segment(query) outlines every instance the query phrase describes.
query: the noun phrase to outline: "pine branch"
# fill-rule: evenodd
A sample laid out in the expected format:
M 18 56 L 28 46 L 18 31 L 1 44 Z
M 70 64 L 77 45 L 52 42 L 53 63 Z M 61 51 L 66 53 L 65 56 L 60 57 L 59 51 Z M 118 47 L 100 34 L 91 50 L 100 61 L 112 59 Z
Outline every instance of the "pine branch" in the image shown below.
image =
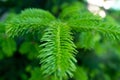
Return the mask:
M 62 14 L 61 14 L 60 18 L 62 18 L 62 20 L 67 22 L 70 27 L 71 25 L 71 28 L 75 31 L 79 32 L 90 31 L 99 32 L 99 33 L 104 35 L 102 36 L 108 37 L 114 39 L 120 39 L 120 26 L 119 28 L 117 24 L 117 27 L 115 24 L 111 24 L 111 21 L 110 23 L 108 22 L 103 22 L 99 16 L 96 16 L 90 13 L 91 12 L 84 11 L 82 10 L 84 9 L 79 7 L 82 5 L 78 4 L 77 5 L 73 5 L 69 6 L 63 10 Z
M 82 4 L 75 4 L 73 5 L 65 8 L 60 16 L 61 20 L 67 23 L 66 25 L 65 23 L 58 21 L 57 22 L 54 16 L 53 16 L 48 12 L 43 10 L 37 9 L 29 9 L 25 10 L 20 14 L 7 23 L 7 34 L 12 37 L 24 35 L 29 33 L 33 33 L 40 30 L 41 29 L 45 29 L 45 32 L 41 40 L 42 42 L 41 46 L 40 44 L 41 50 L 38 52 L 40 53 L 39 57 L 41 61 L 40 60 L 41 65 L 41 69 L 46 76 L 54 76 L 54 79 L 57 80 L 61 80 L 70 76 L 70 77 L 73 76 L 73 70 L 74 72 L 76 68 L 75 64 L 76 62 L 75 55 L 76 51 L 75 49 L 75 45 L 74 45 L 70 30 L 71 28 L 73 31 L 82 32 L 97 32 L 104 35 L 104 36 L 109 37 L 113 39 L 120 39 L 120 27 L 117 26 L 113 24 L 102 22 L 100 17 L 94 15 L 88 12 L 82 12 L 84 11 L 84 7 L 81 8 L 80 5 Z M 90 37 L 92 38 L 92 34 Z
M 92 21 L 88 21 L 88 23 L 87 22 L 85 25 L 85 21 L 81 22 L 82 21 L 73 21 L 67 24 L 70 24 L 68 25 L 72 25 L 71 26 L 74 31 L 81 32 L 89 32 L 87 31 L 100 32 L 98 33 L 103 34 L 103 36 L 114 39 L 120 39 L 120 27 L 115 25 L 113 25 L 109 23 L 103 23 L 99 24 L 95 23 L 97 24 L 93 23 L 92 22 Z M 89 23 L 90 22 L 92 23 L 91 24 Z
M 25 10 L 19 15 L 14 18 L 10 21 L 8 21 L 10 22 L 6 24 L 7 28 L 7 34 L 10 34 L 8 35 L 12 37 L 17 36 L 24 35 L 25 34 L 34 32 L 35 30 L 45 28 L 45 26 L 47 26 L 51 21 L 55 19 L 54 16 L 53 16 L 48 12 L 43 10 L 37 9 L 27 9 Z
M 74 75 L 72 73 L 75 69 L 76 68 L 74 63 L 76 62 L 76 58 L 75 60 L 74 55 L 76 52 L 74 42 L 73 44 L 72 39 L 69 27 L 65 24 L 61 22 L 53 22 L 48 29 L 46 29 L 45 33 L 42 39 L 43 43 L 44 42 L 40 47 L 44 47 L 43 48 L 40 52 L 39 58 L 40 56 L 42 66 L 41 67 L 43 71 L 44 74 L 48 75 L 52 75 L 52 74 L 57 78 L 61 80 L 64 76 L 65 77 Z

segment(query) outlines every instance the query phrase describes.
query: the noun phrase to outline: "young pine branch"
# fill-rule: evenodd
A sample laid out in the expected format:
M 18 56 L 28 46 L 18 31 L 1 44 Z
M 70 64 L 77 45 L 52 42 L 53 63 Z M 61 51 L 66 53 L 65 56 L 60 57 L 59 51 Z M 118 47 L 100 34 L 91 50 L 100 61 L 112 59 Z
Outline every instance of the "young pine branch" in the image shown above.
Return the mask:
M 46 28 L 49 23 L 54 20 L 55 20 L 54 16 L 48 12 L 40 9 L 27 9 L 23 11 L 22 12 L 22 13 L 15 17 L 11 20 L 8 22 L 6 26 L 7 30 L 6 33 L 7 31 L 7 35 L 8 33 L 10 37 L 20 36 L 21 34 L 21 36 L 25 34 L 34 32 L 38 29 Z
M 73 42 L 72 36 L 71 35 L 70 28 L 65 24 L 61 22 L 53 22 L 50 26 L 50 27 L 45 30 L 45 34 L 44 34 L 42 39 L 41 39 L 43 42 L 43 44 L 39 46 L 42 47 L 42 51 L 41 49 L 40 52 L 39 58 L 40 56 L 42 66 L 41 67 L 43 71 L 44 74 L 52 75 L 52 74 L 57 78 L 61 80 L 62 80 L 62 78 L 70 76 L 73 76 L 72 72 L 75 71 L 76 67 L 75 66 L 76 61 L 75 56 L 74 58 L 76 52 L 74 43 Z

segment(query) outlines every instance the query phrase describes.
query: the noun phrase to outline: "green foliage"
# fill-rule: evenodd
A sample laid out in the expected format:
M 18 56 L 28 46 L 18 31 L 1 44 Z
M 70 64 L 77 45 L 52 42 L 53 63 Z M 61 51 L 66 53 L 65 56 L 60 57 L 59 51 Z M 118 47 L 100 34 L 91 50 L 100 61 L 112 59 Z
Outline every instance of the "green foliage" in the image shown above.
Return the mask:
M 94 32 L 93 35 L 96 32 L 98 32 L 108 37 L 115 39 L 119 39 L 120 33 L 119 31 L 120 27 L 117 27 L 113 25 L 109 25 L 104 22 L 102 22 L 100 18 L 95 16 L 88 12 L 80 12 L 84 9 L 79 7 L 79 4 L 75 4 L 77 5 L 73 7 L 71 6 L 67 8 L 64 9 L 60 17 L 63 21 L 66 21 L 66 23 L 61 22 L 57 20 L 55 22 L 55 18 L 48 12 L 43 10 L 35 9 L 29 9 L 25 10 L 19 15 L 11 20 L 7 25 L 7 34 L 8 34 L 13 37 L 16 36 L 23 35 L 27 33 L 33 33 L 38 29 L 43 29 L 44 27 L 46 28 L 43 36 L 41 40 L 43 42 L 40 46 L 41 48 L 39 58 L 40 58 L 41 68 L 44 74 L 47 76 L 53 75 L 55 78 L 56 79 L 63 80 L 61 79 L 66 78 L 69 76 L 73 76 L 73 73 L 71 72 L 75 71 L 75 64 L 76 60 L 73 53 L 76 53 L 75 46 L 73 43 L 73 38 L 72 40 L 70 29 L 76 30 L 80 32 L 88 32 L 90 31 Z M 88 35 L 90 36 L 86 38 L 89 38 L 84 40 L 82 36 L 82 42 L 83 41 L 90 42 L 88 41 L 92 36 L 92 35 L 89 35 L 91 33 L 84 34 L 84 33 L 80 35 L 85 36 L 87 36 Z M 21 48 L 20 51 L 20 52 L 25 53 L 29 51 L 29 50 L 26 49 L 26 51 Z M 90 43 L 83 43 L 85 44 L 80 44 L 85 46 L 89 44 Z M 27 43 L 24 44 L 29 47 L 30 50 L 30 45 Z M 88 45 L 88 49 L 91 45 L 95 45 L 91 43 L 89 47 Z M 93 38 L 92 42 L 94 40 Z M 29 45 L 26 45 L 27 44 Z M 24 51 L 26 52 L 23 52 Z
M 31 73 L 32 75 L 30 79 L 28 80 L 39 80 L 37 79 L 41 80 L 45 80 L 45 79 L 42 74 L 42 70 L 41 72 L 40 68 L 36 68 L 32 70 Z
M 101 37 L 98 33 L 92 32 L 81 32 L 83 33 L 79 34 L 78 39 L 76 42 L 76 45 L 80 48 L 90 49 L 93 48 L 91 49 L 95 48 L 96 44 L 99 43 L 99 42 L 101 38 Z
M 115 39 L 119 39 L 120 38 L 119 34 L 120 36 L 120 31 L 119 33 L 120 28 L 117 24 L 117 26 L 110 23 L 103 22 L 98 16 L 94 16 L 93 14 L 86 12 L 88 11 L 84 12 L 83 13 L 83 9 L 77 5 L 76 5 L 73 7 L 71 6 L 67 8 L 64 9 L 66 10 L 63 10 L 61 17 L 61 18 L 66 20 L 69 26 L 70 26 L 74 29 L 73 30 L 81 32 L 86 31 L 86 32 L 90 31 L 95 32 L 100 32 L 98 33 L 102 34 L 107 37 Z
M 5 33 L 5 26 L 1 21 L 0 26 L 0 38 L 1 36 L 0 41 L 1 46 L 0 51 L 0 56 L 1 54 L 0 59 L 3 59 L 4 56 L 9 57 L 13 56 L 13 54 L 16 50 L 16 44 L 14 40 L 7 37 Z
M 75 48 L 75 46 L 72 41 L 74 40 L 72 39 L 69 27 L 65 24 L 61 22 L 57 21 L 59 22 L 52 22 L 50 26 L 45 30 L 45 34 L 43 36 L 41 40 L 44 42 L 46 42 L 41 45 L 42 48 L 43 46 L 43 48 L 40 52 L 39 58 L 40 56 L 41 60 L 43 73 L 48 74 L 48 75 L 53 74 L 56 78 L 57 80 L 57 78 L 61 80 L 63 77 L 67 77 L 67 75 L 72 76 L 73 76 L 72 72 L 75 71 L 75 65 L 76 59 L 74 58 L 74 54 L 72 54 L 76 52 L 74 48 Z
M 19 51 L 23 56 L 23 54 L 28 55 L 28 57 L 27 55 L 28 59 L 33 60 L 31 59 L 36 59 L 36 57 L 37 57 L 39 53 L 38 54 L 39 49 L 38 48 L 38 44 L 34 42 L 27 41 L 27 42 L 22 43 L 19 49 Z M 32 50 L 32 51 L 31 52 L 31 50 Z
M 7 24 L 7 29 L 8 27 L 7 32 L 9 35 L 10 36 L 15 37 L 13 36 L 17 36 L 19 35 L 17 34 L 22 35 L 34 32 L 35 31 L 38 29 L 45 28 L 45 25 L 46 27 L 48 23 L 49 24 L 51 20 L 54 20 L 54 17 L 48 12 L 43 10 L 35 9 L 29 9 L 22 12 L 22 13 L 14 18 Z
M 4 59 L 8 59 L 6 61 L 16 61 L 14 65 L 17 66 L 21 66 L 19 67 L 14 67 L 11 69 L 5 67 L 5 71 L 4 69 L 3 71 L 0 65 L 0 71 L 2 72 L 10 70 L 12 70 L 11 73 L 17 72 L 19 72 L 14 74 L 21 76 L 19 77 L 14 76 L 16 77 L 9 76 L 8 78 L 3 76 L 1 78 L 0 76 L 0 80 L 15 80 L 20 78 L 22 80 L 69 80 L 67 79 L 74 80 L 117 80 L 119 79 L 119 75 L 120 69 L 119 71 L 120 53 L 119 55 L 120 49 L 118 42 L 119 44 L 120 35 L 120 28 L 118 24 L 112 18 L 108 16 L 104 19 L 100 18 L 100 17 L 89 12 L 87 10 L 81 3 L 77 2 L 70 4 L 65 3 L 61 7 L 59 2 L 59 6 L 55 5 L 55 10 L 51 10 L 59 17 L 54 18 L 56 17 L 48 11 L 41 9 L 32 8 L 23 10 L 20 14 L 15 14 L 8 16 L 4 22 L 5 23 L 0 23 L 0 57 L 1 63 L 0 63 L 3 67 L 6 66 L 4 63 Z M 61 11 L 56 14 L 59 9 L 60 6 Z M 52 1 L 54 4 L 58 2 L 56 1 Z M 113 56 L 117 56 L 116 55 L 118 56 L 114 58 Z M 40 60 L 40 64 L 38 64 L 39 62 Z
M 4 40 L 1 45 L 2 47 L 3 52 L 8 56 L 12 56 L 13 54 L 16 50 L 16 44 L 14 40 L 10 39 L 4 39 Z M 7 50 L 6 51 L 6 49 L 7 49 Z
M 88 77 L 86 71 L 81 67 L 77 67 L 76 72 L 74 74 L 74 79 L 77 80 L 88 80 Z

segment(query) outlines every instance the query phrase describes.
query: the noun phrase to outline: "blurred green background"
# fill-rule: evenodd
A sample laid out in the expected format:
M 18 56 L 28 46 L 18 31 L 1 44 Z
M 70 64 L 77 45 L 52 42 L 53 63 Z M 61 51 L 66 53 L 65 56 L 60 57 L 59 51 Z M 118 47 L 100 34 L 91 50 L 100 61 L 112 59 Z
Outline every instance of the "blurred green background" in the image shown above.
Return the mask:
M 38 51 L 39 49 L 38 44 L 39 46 L 39 40 L 35 37 L 31 37 L 31 35 L 26 36 L 27 38 L 25 39 L 22 37 L 12 39 L 8 37 L 8 36 L 5 32 L 5 24 L 8 21 L 23 10 L 27 8 L 41 8 L 49 11 L 54 15 L 55 15 L 57 18 L 62 9 L 66 4 L 70 4 L 77 1 L 82 3 L 87 9 L 88 5 L 88 4 L 86 0 L 0 0 L 0 80 L 43 80 L 41 75 L 40 68 L 39 59 L 36 57 L 39 55 Z M 74 74 L 74 78 L 68 79 L 71 80 L 120 80 L 120 43 L 119 41 L 117 42 L 113 40 L 108 40 L 103 38 L 97 34 L 96 34 L 93 39 L 93 35 L 89 33 L 75 33 L 75 39 L 74 41 L 76 45 L 79 52 L 80 53 L 76 55 L 76 59 L 78 60 L 77 66 L 78 64 L 78 69 Z M 99 8 L 104 11 L 106 15 L 103 19 L 109 21 L 115 24 L 120 25 L 120 11 L 118 10 L 110 9 L 106 10 L 103 6 Z

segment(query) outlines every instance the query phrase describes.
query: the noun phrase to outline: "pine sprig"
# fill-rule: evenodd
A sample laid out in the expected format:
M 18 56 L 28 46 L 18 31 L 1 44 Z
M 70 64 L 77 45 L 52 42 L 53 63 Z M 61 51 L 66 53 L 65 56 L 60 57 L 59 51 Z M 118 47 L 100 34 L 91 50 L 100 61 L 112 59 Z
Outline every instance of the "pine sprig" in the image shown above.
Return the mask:
M 40 53 L 39 58 L 40 56 L 42 66 L 41 67 L 43 71 L 44 74 L 50 75 L 52 74 L 57 78 L 61 80 L 64 77 L 73 76 L 72 72 L 76 69 L 74 68 L 76 68 L 74 63 L 76 63 L 76 59 L 74 57 L 75 52 L 76 54 L 75 46 L 72 39 L 71 34 L 69 27 L 65 24 L 61 22 L 53 22 L 48 29 L 46 29 L 45 33 L 42 39 L 41 39 L 44 43 L 41 45 L 39 46 L 44 48 L 41 51 L 40 49 Z
M 44 26 L 47 26 L 51 21 L 55 19 L 53 15 L 48 12 L 40 9 L 29 9 L 25 10 L 19 15 L 14 18 L 10 21 L 8 22 L 6 26 L 7 26 L 7 31 L 6 31 L 8 35 L 9 33 L 10 38 L 11 37 L 17 36 L 20 35 L 18 36 L 26 34 L 30 32 L 31 33 L 35 31 L 37 29 L 41 29 L 46 27 Z
M 117 26 L 108 22 L 101 21 L 103 20 L 98 16 L 96 16 L 92 14 L 89 12 L 86 11 L 88 10 L 84 11 L 83 12 L 83 8 L 80 7 L 80 4 L 77 4 L 76 6 L 76 3 L 74 7 L 73 5 L 66 8 L 65 8 L 61 14 L 60 18 L 64 21 L 66 21 L 71 28 L 75 31 L 80 32 L 85 32 L 83 31 L 88 32 L 86 31 L 99 32 L 101 34 L 103 34 L 103 36 L 108 37 L 114 39 L 120 39 L 120 26 L 119 28 L 117 24 Z
M 81 20 L 81 24 L 79 21 L 72 21 L 74 22 L 70 22 L 69 25 L 71 25 L 71 26 L 74 31 L 81 32 L 90 32 L 88 31 L 93 32 L 98 32 L 104 36 L 108 38 L 116 39 L 120 39 L 120 27 L 115 25 L 109 24 L 111 23 L 108 24 L 104 23 L 98 24 L 97 22 L 93 24 L 92 21 L 87 21 L 88 23 L 83 22 L 85 21 L 82 22 Z
M 61 20 L 61 21 L 56 20 L 54 16 L 47 11 L 46 11 L 39 9 L 27 9 L 25 10 L 20 14 L 8 22 L 6 26 L 7 26 L 7 31 L 6 31 L 9 36 L 12 37 L 24 35 L 30 33 L 37 33 L 40 29 L 43 30 L 44 28 L 45 32 L 41 40 L 42 44 L 40 45 L 41 49 L 42 50 L 39 50 L 40 55 L 39 56 L 41 65 L 41 69 L 46 76 L 54 76 L 54 79 L 57 80 L 62 80 L 67 78 L 73 76 L 73 71 L 75 71 L 76 67 L 75 65 L 76 61 L 75 56 L 76 52 L 75 47 L 72 36 L 71 31 L 76 31 L 80 33 L 83 32 L 91 32 L 95 34 L 96 32 L 102 34 L 107 37 L 114 39 L 120 39 L 120 27 L 117 25 L 112 24 L 102 21 L 101 17 L 95 16 L 87 11 L 84 11 L 85 8 L 80 6 L 82 5 L 78 3 L 77 5 L 76 3 L 66 8 L 62 11 L 62 12 L 59 17 Z M 91 35 L 90 35 L 86 42 L 91 38 L 91 40 L 93 36 Z M 43 35 L 39 33 L 41 36 Z M 85 45 L 86 46 L 88 43 L 85 44 Z

